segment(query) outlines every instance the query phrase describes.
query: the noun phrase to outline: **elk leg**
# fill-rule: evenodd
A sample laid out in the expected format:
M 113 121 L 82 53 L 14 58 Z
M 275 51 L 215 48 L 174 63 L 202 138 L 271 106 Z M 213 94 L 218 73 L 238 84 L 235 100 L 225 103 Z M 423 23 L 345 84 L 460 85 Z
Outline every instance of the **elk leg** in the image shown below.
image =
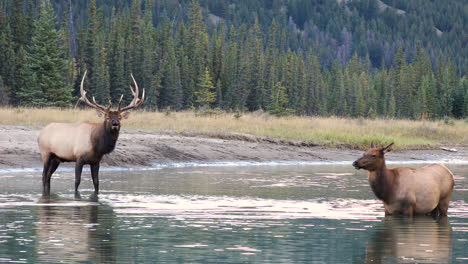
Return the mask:
M 446 216 L 447 214 L 448 209 L 450 200 L 451 200 L 451 195 L 447 195 L 446 197 L 442 198 L 439 202 L 439 203 L 436 208 L 438 208 L 438 215 L 442 216 Z
M 80 184 L 81 180 L 81 176 L 84 163 L 82 161 L 78 160 L 76 161 L 75 170 L 75 193 L 78 192 L 78 188 Z
M 408 205 L 404 208 L 403 209 L 402 213 L 405 215 L 410 216 L 408 217 L 412 218 L 414 214 L 414 206 L 411 204 Z
M 415 205 L 413 201 L 409 199 L 407 200 L 402 200 L 400 203 L 400 210 L 401 214 L 409 216 L 410 218 L 413 217 L 414 213 Z
M 43 195 L 49 195 L 50 193 L 50 179 L 49 181 L 47 180 L 48 176 L 47 176 L 49 169 L 50 165 L 50 161 L 51 159 L 49 154 L 45 159 L 44 157 L 44 164 L 42 176 L 43 186 Z
M 91 164 L 91 172 L 93 183 L 95 189 L 95 193 L 98 194 L 99 190 L 99 177 L 98 177 L 100 165 L 99 163 L 94 163 L 96 164 Z
M 49 160 L 48 168 L 45 177 L 45 183 L 47 187 L 47 192 L 49 195 L 50 191 L 50 183 L 52 174 L 55 172 L 58 167 L 60 163 L 61 162 L 57 159 L 53 157 L 50 157 Z

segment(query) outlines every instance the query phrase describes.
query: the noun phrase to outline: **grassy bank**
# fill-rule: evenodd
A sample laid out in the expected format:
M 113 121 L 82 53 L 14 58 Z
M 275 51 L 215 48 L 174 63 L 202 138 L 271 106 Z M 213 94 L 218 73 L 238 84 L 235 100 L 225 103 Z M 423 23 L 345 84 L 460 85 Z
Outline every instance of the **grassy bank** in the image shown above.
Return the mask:
M 461 145 L 468 146 L 468 123 L 461 120 L 447 123 L 443 121 L 419 121 L 378 119 L 374 120 L 364 119 L 352 119 L 333 117 L 291 117 L 277 118 L 264 113 L 256 113 L 244 114 L 238 118 L 229 113 L 208 117 L 197 116 L 192 112 L 169 113 L 171 114 L 155 112 L 133 112 L 128 119 L 123 121 L 123 129 L 140 129 L 162 131 L 172 131 L 202 134 L 222 138 L 229 138 L 236 137 L 236 133 L 248 134 L 256 136 L 274 138 L 327 146 L 355 148 L 366 148 L 372 142 L 383 145 L 394 141 L 398 148 L 430 148 L 445 145 Z M 7 108 L 0 108 L 0 124 L 7 125 L 16 125 L 42 127 L 51 122 L 74 122 L 84 120 L 100 122 L 94 110 Z

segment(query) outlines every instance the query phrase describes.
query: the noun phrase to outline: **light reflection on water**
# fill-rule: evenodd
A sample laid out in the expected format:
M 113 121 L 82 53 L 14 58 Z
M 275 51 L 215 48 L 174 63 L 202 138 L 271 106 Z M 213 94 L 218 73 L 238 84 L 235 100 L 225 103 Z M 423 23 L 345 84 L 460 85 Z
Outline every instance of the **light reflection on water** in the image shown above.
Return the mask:
M 92 181 L 83 176 L 82 197 L 73 197 L 73 174 L 62 172 L 52 178 L 52 199 L 46 200 L 40 197 L 40 175 L 30 174 L 3 175 L 0 190 L 0 262 L 33 263 L 80 262 L 107 263 L 294 263 L 463 263 L 467 260 L 468 232 L 468 167 L 451 166 L 456 175 L 456 187 L 448 218 L 434 219 L 430 217 L 420 217 L 410 220 L 399 217 L 384 217 L 382 205 L 374 197 L 369 188 L 365 173 L 345 166 L 307 166 L 245 167 L 175 168 L 142 172 L 103 172 L 101 178 L 102 191 L 98 198 L 92 195 Z

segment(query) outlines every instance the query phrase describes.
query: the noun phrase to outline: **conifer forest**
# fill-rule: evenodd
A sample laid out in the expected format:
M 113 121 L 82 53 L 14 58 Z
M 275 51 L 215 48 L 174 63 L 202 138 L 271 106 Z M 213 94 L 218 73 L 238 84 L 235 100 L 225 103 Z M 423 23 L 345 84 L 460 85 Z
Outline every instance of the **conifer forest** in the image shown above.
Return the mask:
M 171 111 L 218 108 L 227 111 L 267 111 L 276 115 L 300 115 L 419 119 L 468 118 L 468 45 L 466 31 L 468 27 L 467 2 L 460 0 L 222 0 L 0 0 L 0 106 L 51 107 L 73 107 L 79 97 L 79 85 L 86 69 L 87 75 L 85 85 L 87 92 L 100 103 L 117 102 L 123 93 L 125 103 L 132 99 L 128 86 L 132 84 L 131 73 L 146 92 L 145 108 L 149 110 Z

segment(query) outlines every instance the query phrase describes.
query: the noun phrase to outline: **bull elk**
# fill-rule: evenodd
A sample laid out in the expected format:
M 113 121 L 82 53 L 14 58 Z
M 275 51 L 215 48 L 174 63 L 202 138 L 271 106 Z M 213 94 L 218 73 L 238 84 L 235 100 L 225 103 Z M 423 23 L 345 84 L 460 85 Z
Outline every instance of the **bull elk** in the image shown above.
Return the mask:
M 420 168 L 400 167 L 392 169 L 386 169 L 384 154 L 391 150 L 392 143 L 385 147 L 379 148 L 372 144 L 370 149 L 360 158 L 352 164 L 357 169 L 364 169 L 368 171 L 368 179 L 371 187 L 377 198 L 383 201 L 386 215 L 397 214 L 402 214 L 412 216 L 415 214 L 431 214 L 435 216 L 446 215 L 454 185 L 454 179 L 453 175 L 449 169 L 443 165 L 439 164 L 432 164 Z
M 50 183 L 51 177 L 61 162 L 68 162 L 75 161 L 75 192 L 77 192 L 81 181 L 82 168 L 85 164 L 89 164 L 91 168 L 91 174 L 96 195 L 99 191 L 99 180 L 98 176 L 101 159 L 104 155 L 113 151 L 115 147 L 119 134 L 121 120 L 128 118 L 129 112 L 124 112 L 139 107 L 144 103 L 145 93 L 144 89 L 141 99 L 139 97 L 139 87 L 131 74 L 135 87 L 129 86 L 134 97 L 128 106 L 121 108 L 121 103 L 124 95 L 120 97 L 117 110 L 111 110 L 112 102 L 106 107 L 97 103 L 93 96 L 93 103 L 86 96 L 86 92 L 83 87 L 86 74 L 85 72 L 80 85 L 80 92 L 81 96 L 79 100 L 98 111 L 99 115 L 104 117 L 104 121 L 101 123 L 79 122 L 75 123 L 51 123 L 41 130 L 38 139 L 38 143 L 43 163 L 43 171 L 42 175 L 43 187 L 43 195 L 50 195 Z

